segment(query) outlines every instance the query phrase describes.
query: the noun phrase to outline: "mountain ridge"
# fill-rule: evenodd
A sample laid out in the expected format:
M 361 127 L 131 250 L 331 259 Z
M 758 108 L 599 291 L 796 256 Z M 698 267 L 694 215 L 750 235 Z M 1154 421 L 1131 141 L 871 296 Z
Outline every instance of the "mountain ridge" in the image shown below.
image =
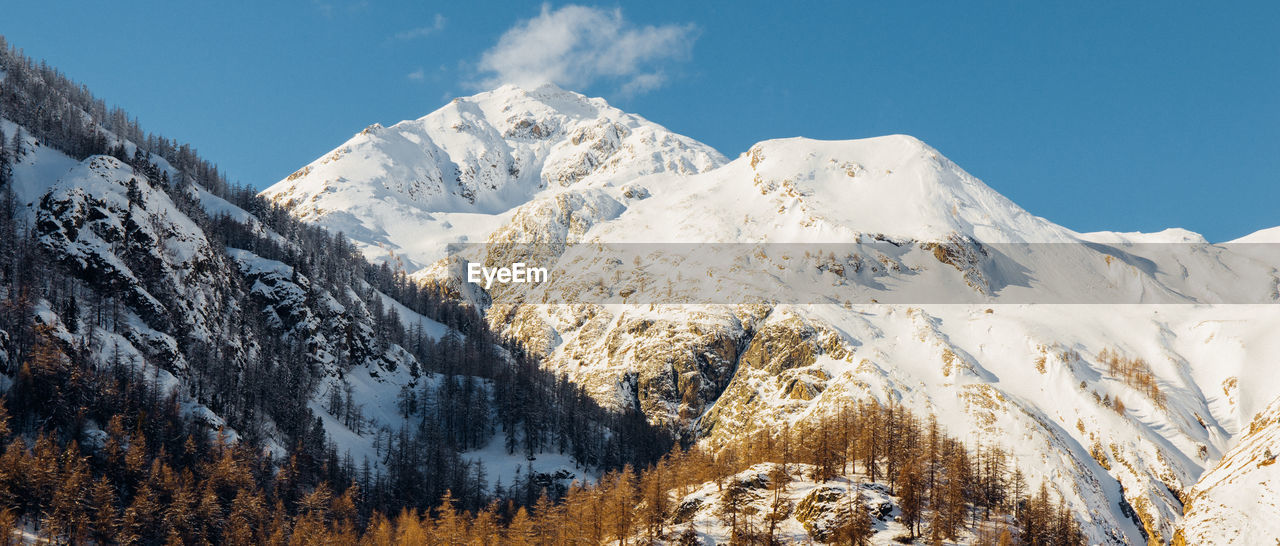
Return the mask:
M 774 302 L 734 305 L 542 304 L 482 296 L 472 300 L 491 327 L 543 356 L 543 366 L 583 386 L 606 407 L 639 407 L 653 422 L 711 444 L 823 414 L 849 398 L 903 404 L 922 414 L 935 413 L 954 432 L 999 443 L 1016 455 L 1027 475 L 1046 482 L 1075 509 L 1091 542 L 1171 540 L 1179 527 L 1184 494 L 1275 393 L 1280 380 L 1248 365 L 1274 350 L 1239 320 L 1275 321 L 1268 306 L 1088 306 L 804 305 Z M 459 222 L 409 223 L 400 239 L 363 241 L 371 260 L 404 253 L 404 270 L 425 284 L 444 283 L 440 247 L 413 246 L 416 239 L 489 243 L 469 260 L 503 263 L 520 244 L 551 243 L 549 260 L 576 263 L 567 245 L 627 242 L 885 242 L 902 250 L 841 264 L 834 282 L 883 283 L 912 278 L 941 279 L 979 295 L 1006 286 L 992 244 L 1065 243 L 1072 253 L 1055 261 L 1016 261 L 1041 282 L 1027 290 L 1065 289 L 1087 294 L 1090 281 L 1132 296 L 1133 303 L 1227 301 L 1237 289 L 1245 302 L 1274 300 L 1274 256 L 1160 253 L 1166 242 L 1205 245 L 1204 237 L 1176 228 L 1153 234 L 1104 232 L 1078 233 L 1028 213 L 915 137 L 896 135 L 851 141 L 767 140 L 711 168 L 572 173 L 567 184 L 551 183 L 504 211 L 436 212 Z M 610 267 L 604 261 L 567 269 L 567 293 L 611 288 L 586 273 Z M 291 195 L 286 180 L 262 193 L 305 219 L 325 226 Z M 687 257 L 648 257 L 649 268 L 689 268 Z M 375 202 L 344 209 L 371 226 Z M 1196 275 L 1233 280 L 1225 286 L 1202 286 Z M 787 256 L 765 256 L 764 263 L 782 267 Z M 1047 272 L 1048 263 L 1072 269 Z M 522 128 L 544 127 L 535 118 Z
M 359 137 L 389 131 L 409 130 L 421 131 L 424 124 L 433 123 L 441 130 L 441 121 L 449 121 L 448 127 L 454 131 L 470 129 L 465 122 L 475 119 L 477 111 L 490 123 L 489 129 L 505 129 L 497 134 L 500 139 L 545 138 L 564 129 L 560 124 L 565 119 L 613 119 L 619 117 L 675 135 L 635 114 L 625 113 L 609 105 L 603 98 L 592 98 L 548 84 L 528 89 L 509 84 L 471 96 L 455 98 L 446 106 L 418 118 L 402 120 L 389 126 L 374 123 L 341 146 L 321 156 L 300 170 L 262 191 L 262 195 L 290 209 L 299 209 L 302 216 L 341 212 L 302 202 L 308 199 L 322 201 L 318 194 L 343 190 L 325 182 L 341 181 L 351 183 L 369 175 L 357 172 L 355 176 L 334 176 L 336 180 L 314 181 L 315 176 L 309 170 L 327 164 L 348 153 Z M 1177 242 L 1202 240 L 1201 235 L 1179 228 L 1167 228 L 1161 237 L 1153 233 L 1078 232 L 1054 225 L 1072 237 L 1107 240 Z M 451 202 L 432 208 L 433 203 L 423 203 L 425 210 L 448 213 L 459 212 L 495 215 L 512 210 L 536 195 L 523 192 L 516 201 L 488 202 L 480 205 Z M 764 140 L 753 145 L 741 154 L 746 156 L 759 146 L 775 146 L 786 142 L 805 141 L 816 143 L 860 142 L 869 143 L 882 139 L 898 139 L 915 143 L 926 154 L 946 165 L 955 165 L 935 149 L 911 135 L 888 135 L 850 141 L 820 141 L 798 137 Z M 695 143 L 716 168 L 731 162 L 712 148 L 676 134 L 684 143 Z M 555 172 L 564 179 L 540 180 L 543 187 L 554 182 L 575 182 L 582 174 L 571 169 L 567 172 Z M 411 143 L 432 151 L 426 155 L 448 164 L 452 157 L 438 157 L 430 142 L 420 141 Z M 707 172 L 708 165 L 704 164 L 695 169 L 685 169 L 680 173 Z M 440 180 L 448 178 L 447 173 L 431 172 L 429 178 Z M 301 187 L 308 184 L 320 185 L 319 189 Z M 1001 201 L 1009 200 L 991 190 Z M 999 206 L 1016 205 L 1007 201 Z M 409 200 L 421 198 L 410 194 Z M 965 173 L 966 177 L 985 185 Z M 1061 233 L 1050 238 L 1057 241 Z M 1042 217 L 1031 216 L 1052 224 Z M 628 173 L 632 177 L 644 174 Z M 479 143 L 484 147 L 493 143 Z
M 656 124 L 608 106 L 602 99 L 592 99 L 548 85 L 530 91 L 512 86 L 453 101 L 428 115 L 385 127 L 373 126 L 261 193 L 299 215 L 348 234 L 365 246 L 366 256 L 374 260 L 388 259 L 388 251 L 396 253 L 416 270 L 432 263 L 415 257 L 439 254 L 444 244 L 460 239 L 444 232 L 460 229 L 468 239 L 479 240 L 510 210 L 548 188 L 605 185 L 610 177 L 632 177 L 660 171 L 692 172 L 706 170 L 726 161 L 716 150 L 670 132 Z M 435 233 L 438 238 L 423 244 L 424 233 Z M 385 203 L 372 209 L 370 203 Z
M 144 131 L 123 110 L 109 110 L 84 87 L 7 47 L 0 37 L 0 351 L 0 430 L 7 469 L 0 477 L 6 503 L 0 515 L 0 534 L 67 542 L 162 541 L 265 540 L 266 525 L 251 522 L 233 531 L 219 528 L 234 497 L 296 513 L 303 494 L 328 499 L 328 488 L 354 486 L 368 496 L 346 496 L 349 507 L 393 513 L 406 506 L 431 506 L 448 490 L 470 511 L 499 498 L 531 506 L 543 489 L 558 499 L 573 479 L 588 481 L 599 472 L 660 457 L 671 441 L 633 416 L 601 409 L 574 387 L 538 369 L 520 349 L 496 338 L 465 309 L 365 261 L 345 238 L 302 223 L 227 179 L 188 146 Z M 201 521 L 166 515 L 189 507 L 180 497 L 203 489 Z M 216 466 L 239 474 L 236 486 L 208 490 L 208 471 Z M 150 503 L 142 520 L 114 517 L 136 503 Z M 41 485 L 33 486 L 26 468 L 39 468 Z M 85 510 L 102 516 L 90 525 Z M 49 513 L 55 495 L 61 507 Z
M 449 535 L 454 498 L 464 523 L 488 538 L 495 518 L 521 534 L 519 506 L 533 506 L 538 525 L 588 523 L 577 510 L 645 514 L 650 539 L 677 525 L 716 540 L 738 533 L 717 523 L 724 505 L 798 478 L 796 494 L 774 492 L 770 511 L 797 500 L 795 518 L 779 515 L 784 536 L 799 540 L 842 533 L 840 512 L 866 494 L 876 508 L 875 539 L 926 532 L 919 519 L 904 526 L 886 520 L 921 508 L 905 482 L 922 468 L 941 469 L 950 516 L 928 515 L 928 532 L 958 538 L 1047 532 L 1044 517 L 1059 513 L 1053 534 L 1069 542 L 1137 543 L 1180 536 L 1219 538 L 1209 525 L 1187 530 L 1182 503 L 1230 506 L 1249 493 L 1232 482 L 1198 483 L 1210 468 L 1250 459 L 1253 414 L 1273 399 L 1280 376 L 1260 363 L 1279 355 L 1274 305 L 999 305 L 981 299 L 1010 287 L 1002 263 L 1029 265 L 1027 279 L 1083 279 L 1189 304 L 1214 295 L 1179 277 L 1178 269 L 1235 272 L 1252 289 L 1274 269 L 1264 257 L 1155 255 L 1132 233 L 1076 245 L 1075 261 L 1054 275 L 979 238 L 1033 241 L 1075 235 L 1027 213 L 909 136 L 834 142 L 789 139 L 765 142 L 734 161 L 634 116 L 572 117 L 601 110 L 590 99 L 553 89 L 531 99 L 508 87 L 486 108 L 464 99 L 426 123 L 371 127 L 350 149 L 327 155 L 290 182 L 315 183 L 294 202 L 294 214 L 364 228 L 352 243 L 230 184 L 188 148 L 144 133 L 121 112 L 107 122 L 88 96 L 54 72 L 6 54 L 1 129 L 18 132 L 15 198 L 6 186 L 0 237 L 0 357 L 15 437 L 59 433 L 36 440 L 35 454 L 16 441 L 5 457 L 23 457 L 57 486 L 19 490 L 33 502 L 54 502 L 90 492 L 84 475 L 120 485 L 120 510 L 156 500 L 178 510 L 190 504 L 178 498 L 202 490 L 202 516 L 172 517 L 173 509 L 151 524 L 94 521 L 92 531 L 110 540 L 116 528 L 144 540 L 227 536 L 215 524 L 237 498 L 284 507 L 246 532 L 292 532 L 294 541 L 328 529 L 324 506 L 333 497 L 333 533 L 364 523 L 350 506 L 384 512 L 436 506 L 440 518 L 423 522 Z M 548 247 L 545 258 L 570 266 L 584 246 L 638 239 L 740 241 L 746 263 L 850 287 L 924 280 L 978 299 L 966 305 L 763 301 L 711 305 L 534 301 L 476 287 L 470 309 L 449 298 L 429 271 L 443 262 L 418 240 L 485 241 L 478 254 L 451 256 L 489 261 L 519 257 L 526 243 Z M 641 275 L 614 280 L 565 271 L 565 286 L 585 294 L 641 290 L 666 270 L 701 276 L 695 256 L 662 251 L 637 261 Z M 598 473 L 624 464 L 644 465 L 662 455 L 672 433 L 693 442 L 674 490 L 663 491 L 667 461 L 645 471 Z M 19 507 L 40 537 L 75 539 L 61 516 L 35 506 Z M 248 485 L 207 491 L 160 478 L 189 470 L 199 481 L 228 468 Z M 789 241 L 857 241 L 837 255 L 801 256 L 768 243 Z M 965 471 L 984 476 L 986 491 L 1013 497 L 965 501 Z M 400 152 L 409 149 L 424 178 L 398 178 Z M 964 510 L 995 509 L 994 519 L 963 530 Z M 386 209 L 423 222 L 395 231 Z M 881 425 L 915 431 L 913 441 L 885 437 Z M 329 488 L 355 482 L 362 494 L 331 495 Z M 634 524 L 595 534 L 626 540 Z M 476 168 L 462 180 L 424 176 Z M 512 500 L 509 508 L 483 509 L 492 498 Z M 411 531 L 417 517 L 397 517 L 396 527 Z M 572 488 L 568 480 L 597 481 L 596 487 Z

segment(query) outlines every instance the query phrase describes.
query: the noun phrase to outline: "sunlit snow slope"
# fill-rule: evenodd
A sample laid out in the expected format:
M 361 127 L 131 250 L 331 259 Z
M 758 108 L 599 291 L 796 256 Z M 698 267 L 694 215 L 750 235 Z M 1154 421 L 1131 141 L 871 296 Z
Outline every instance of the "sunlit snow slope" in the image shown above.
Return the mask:
M 369 129 L 263 193 L 299 217 L 347 234 L 372 258 L 389 260 L 421 280 L 440 281 L 446 242 L 488 242 L 505 253 L 518 243 L 550 243 L 542 258 L 559 267 L 551 283 L 580 298 L 571 305 L 550 305 L 501 291 L 466 290 L 495 330 L 521 340 L 551 368 L 584 385 L 606 406 L 640 406 L 651 420 L 715 445 L 731 437 L 832 410 L 848 400 L 872 398 L 936 415 L 949 431 L 970 441 L 1003 445 L 1036 486 L 1041 480 L 1071 505 L 1093 543 L 1172 541 L 1188 500 L 1207 510 L 1226 486 L 1197 485 L 1202 475 L 1240 445 L 1255 415 L 1280 393 L 1276 255 L 1263 244 L 1236 250 L 1177 228 L 1154 234 L 1104 232 L 1080 234 L 1028 213 L 915 137 L 896 136 L 846 141 L 789 139 L 760 142 L 730 162 L 705 146 L 590 98 L 550 87 L 530 91 L 508 86 L 454 102 L 422 119 Z M 744 298 L 731 305 L 662 305 L 669 275 L 703 278 L 720 273 L 694 256 L 654 255 L 636 261 L 636 272 L 602 279 L 599 272 L 632 265 L 565 247 L 573 243 L 713 243 L 868 243 L 879 245 L 840 256 L 793 256 L 768 249 L 744 253 L 744 263 L 790 274 L 736 279 L 721 289 L 798 282 L 841 290 L 928 285 L 969 304 L 943 305 L 932 299 L 894 304 L 853 301 Z M 623 292 L 643 303 L 605 304 Z M 1088 301 L 1125 302 L 1120 305 L 1076 305 Z M 1266 232 L 1238 243 L 1267 242 Z M 999 304 L 1010 293 L 1022 304 Z
M 625 113 L 603 102 L 548 86 L 530 90 L 509 86 L 467 98 L 460 98 L 427 116 L 386 127 L 372 125 L 340 146 L 262 193 L 299 216 L 345 234 L 365 248 L 366 256 L 373 260 L 393 260 L 411 271 L 436 261 L 446 242 L 480 240 L 507 219 L 514 208 L 540 196 L 552 195 L 565 188 L 618 186 L 638 176 L 653 173 L 691 174 L 711 169 L 726 161 L 716 150 L 632 114 Z M 625 190 L 617 187 L 612 192 L 621 195 Z

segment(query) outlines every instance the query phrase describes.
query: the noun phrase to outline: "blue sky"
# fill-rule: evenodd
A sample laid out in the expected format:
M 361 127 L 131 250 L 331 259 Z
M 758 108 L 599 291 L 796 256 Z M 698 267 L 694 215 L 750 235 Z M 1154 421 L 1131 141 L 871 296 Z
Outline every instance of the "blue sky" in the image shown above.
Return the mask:
M 1239 2 L 1226 7 L 1190 2 L 1077 5 L 1065 2 L 957 2 L 725 3 L 658 1 L 627 5 L 602 4 L 566 9 L 567 4 L 362 1 L 118 3 L 68 0 L 7 5 L 0 32 L 32 56 L 45 59 L 107 100 L 128 109 L 150 130 L 190 142 L 239 181 L 263 188 L 331 149 L 367 125 L 419 117 L 458 97 L 505 78 L 545 77 L 632 111 L 736 156 L 756 141 L 793 135 L 835 140 L 904 132 L 919 137 L 1028 210 L 1076 230 L 1155 230 L 1178 225 L 1224 241 L 1280 222 L 1280 2 Z M 576 40 L 591 47 L 555 49 Z

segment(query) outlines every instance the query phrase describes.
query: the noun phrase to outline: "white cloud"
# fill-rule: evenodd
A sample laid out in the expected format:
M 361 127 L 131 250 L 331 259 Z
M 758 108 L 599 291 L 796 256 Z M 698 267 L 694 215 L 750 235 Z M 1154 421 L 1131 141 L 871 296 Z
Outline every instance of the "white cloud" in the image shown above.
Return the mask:
M 666 81 L 665 75 L 660 72 L 637 74 L 619 88 L 620 95 L 627 96 L 632 96 L 639 95 L 662 86 Z
M 419 68 L 414 71 L 409 73 L 406 77 L 410 80 L 415 81 L 423 81 L 425 78 L 425 71 L 421 68 Z
M 538 16 L 518 23 L 502 35 L 497 44 L 482 55 L 477 67 L 481 76 L 478 87 L 491 88 L 508 82 L 529 87 L 548 82 L 572 89 L 582 89 L 598 81 L 614 81 L 623 94 L 641 93 L 661 86 L 666 80 L 659 66 L 662 62 L 687 58 L 696 37 L 696 28 L 693 24 L 650 26 L 638 26 L 626 21 L 619 9 L 610 10 L 574 5 L 569 5 L 553 10 L 545 3 Z
M 428 36 L 445 29 L 446 19 L 442 14 L 437 13 L 434 17 L 432 24 L 415 28 L 397 33 L 392 38 L 400 41 L 407 41 Z

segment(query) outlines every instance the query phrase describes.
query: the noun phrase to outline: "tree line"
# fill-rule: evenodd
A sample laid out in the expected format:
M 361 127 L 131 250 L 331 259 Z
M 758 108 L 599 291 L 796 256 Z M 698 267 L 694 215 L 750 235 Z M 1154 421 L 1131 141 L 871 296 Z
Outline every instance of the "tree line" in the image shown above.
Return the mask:
M 933 543 L 965 539 L 975 544 L 1065 545 L 1087 543 L 1068 505 L 1050 492 L 1044 481 L 1033 487 L 1003 449 L 993 445 L 968 449 L 957 439 L 944 434 L 933 417 L 923 420 L 902 407 L 866 401 L 849 404 L 832 413 L 776 431 L 762 431 L 714 448 L 701 446 L 685 451 L 678 444 L 656 462 L 638 470 L 628 465 L 589 484 L 573 483 L 558 502 L 544 491 L 528 506 L 501 498 L 468 510 L 449 489 L 430 509 L 375 510 L 356 517 L 328 484 L 321 484 L 310 494 L 323 496 L 300 504 L 302 512 L 272 520 L 288 527 L 277 537 L 290 543 L 367 544 L 511 544 L 515 545 L 697 543 L 694 523 L 676 521 L 682 499 L 704 484 L 716 483 L 719 498 L 713 510 L 736 544 L 778 544 L 777 523 L 790 517 L 796 507 L 784 501 L 787 489 L 795 478 L 826 482 L 843 475 L 884 484 L 896 498 L 907 534 L 894 538 L 907 543 L 923 538 Z M 871 514 L 856 496 L 847 508 L 850 514 L 829 538 L 843 544 L 867 544 L 872 534 Z M 765 508 L 753 505 L 744 483 L 733 476 L 761 462 L 777 463 L 769 477 Z M 358 497 L 359 489 L 346 489 L 351 498 Z

